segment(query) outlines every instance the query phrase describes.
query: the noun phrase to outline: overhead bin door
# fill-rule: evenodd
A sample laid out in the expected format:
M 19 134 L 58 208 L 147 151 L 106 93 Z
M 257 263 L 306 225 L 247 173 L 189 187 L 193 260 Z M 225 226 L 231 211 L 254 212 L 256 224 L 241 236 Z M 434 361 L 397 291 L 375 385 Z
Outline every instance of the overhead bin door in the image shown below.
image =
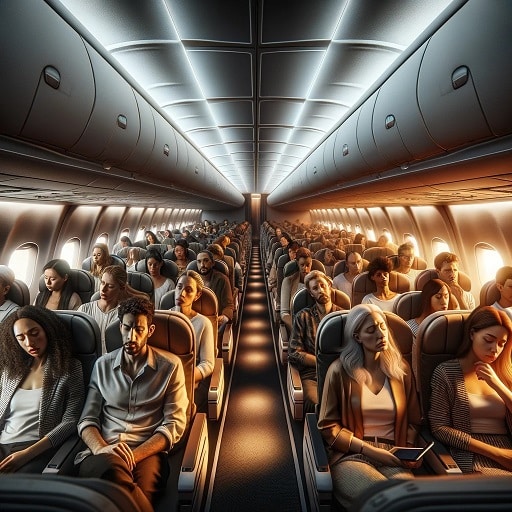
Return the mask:
M 27 0 L 1 0 L 0 5 L 0 46 L 2 69 L 2 78 L 0 82 L 0 133 L 24 137 L 42 144 L 68 149 L 78 140 L 86 125 L 94 103 L 94 84 L 91 66 L 83 41 L 46 3 Z
M 337 184 L 343 184 L 343 182 L 352 180 L 369 173 L 373 170 L 372 169 L 361 154 L 357 140 L 357 126 L 361 108 L 353 112 L 350 116 L 341 126 L 337 131 L 334 150 L 334 156 L 335 168 L 327 168 L 327 172 L 330 177 L 336 179 Z
M 306 192 L 311 192 L 315 190 L 319 187 L 323 187 L 327 185 L 327 177 L 324 165 L 324 153 L 326 149 L 326 142 L 324 142 L 310 155 L 306 162 L 307 188 Z
M 122 164 L 133 151 L 139 135 L 140 123 L 137 105 L 131 86 L 126 82 L 124 78 L 86 42 L 90 58 L 92 63 L 95 83 L 95 97 L 94 108 L 86 128 L 80 140 L 73 146 L 72 151 L 85 157 L 101 161 L 108 166 Z
M 380 153 L 375 142 L 372 129 L 374 109 L 377 96 L 377 91 L 371 97 L 366 100 L 362 106 L 358 120 L 357 127 L 357 142 L 363 158 L 371 168 L 377 171 L 389 166 L 393 162 L 387 162 L 384 155 Z
M 125 162 L 124 167 L 129 170 L 138 171 L 145 166 L 149 159 L 155 144 L 155 123 L 151 106 L 138 92 L 134 91 L 137 105 L 140 125 L 139 135 L 134 150 Z
M 510 57 L 499 65 L 495 53 L 503 57 L 500 46 L 510 47 L 510 25 L 511 13 L 510 2 L 502 1 L 482 2 L 477 0 L 466 4 L 434 34 L 427 46 L 420 68 L 418 83 L 418 99 L 420 108 L 428 130 L 436 143 L 445 148 L 450 149 L 493 136 L 490 127 L 492 119 L 487 120 L 482 108 L 478 85 L 482 83 L 482 99 L 487 99 L 486 103 L 494 102 L 494 108 L 489 108 L 489 112 L 496 112 L 501 108 L 507 110 L 510 123 L 510 64 Z M 509 25 L 505 33 L 502 25 L 507 21 Z M 501 16 L 505 17 L 500 23 Z
M 381 87 L 378 93 L 373 116 L 373 132 L 376 144 L 380 152 L 385 155 L 387 160 L 395 165 L 400 165 L 411 161 L 429 157 L 443 151 L 431 138 L 425 126 L 417 101 L 416 90 L 418 73 L 420 65 L 426 46 L 425 44 L 403 63 L 389 78 Z

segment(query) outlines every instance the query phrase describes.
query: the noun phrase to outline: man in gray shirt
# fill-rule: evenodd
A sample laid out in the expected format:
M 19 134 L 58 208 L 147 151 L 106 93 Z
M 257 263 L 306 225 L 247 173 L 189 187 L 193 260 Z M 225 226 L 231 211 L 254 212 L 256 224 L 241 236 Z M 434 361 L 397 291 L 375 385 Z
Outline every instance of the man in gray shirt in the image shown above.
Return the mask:
M 78 432 L 89 449 L 77 455 L 75 463 L 80 464 L 79 475 L 106 479 L 124 487 L 144 511 L 153 511 L 152 502 L 155 495 L 165 484 L 169 473 L 167 453 L 180 439 L 186 429 L 186 411 L 188 404 L 183 367 L 178 357 L 152 348 L 146 343 L 156 327 L 153 323 L 154 307 L 149 300 L 141 298 L 130 298 L 120 303 L 118 311 L 123 346 L 99 358 L 94 367 L 84 408 L 78 424 Z

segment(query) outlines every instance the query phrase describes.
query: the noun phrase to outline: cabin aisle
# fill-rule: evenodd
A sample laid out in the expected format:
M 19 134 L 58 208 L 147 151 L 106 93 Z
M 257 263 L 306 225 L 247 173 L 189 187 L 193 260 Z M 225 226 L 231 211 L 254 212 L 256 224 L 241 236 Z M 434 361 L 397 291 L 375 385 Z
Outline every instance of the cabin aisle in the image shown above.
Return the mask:
M 302 485 L 297 483 L 296 470 L 281 387 L 278 364 L 275 354 L 263 274 L 258 245 L 254 245 L 247 279 L 245 300 L 237 349 L 233 363 L 234 365 L 224 425 L 221 429 L 221 445 L 212 469 L 212 478 L 205 508 L 214 512 L 274 510 L 296 512 L 304 508 Z

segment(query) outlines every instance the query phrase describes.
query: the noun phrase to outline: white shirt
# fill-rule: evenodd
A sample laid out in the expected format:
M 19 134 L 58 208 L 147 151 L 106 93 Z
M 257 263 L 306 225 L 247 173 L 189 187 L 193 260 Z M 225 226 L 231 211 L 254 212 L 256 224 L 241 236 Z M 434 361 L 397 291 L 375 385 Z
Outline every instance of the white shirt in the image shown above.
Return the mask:
M 393 312 L 393 307 L 395 302 L 401 294 L 396 294 L 392 299 L 386 300 L 382 300 L 378 298 L 372 293 L 370 293 L 363 297 L 361 304 L 373 304 L 378 306 L 384 311 Z
M 351 300 L 352 300 L 352 282 L 348 281 L 346 278 L 344 273 L 341 273 L 334 277 L 332 285 L 333 288 L 342 291 L 348 295 Z

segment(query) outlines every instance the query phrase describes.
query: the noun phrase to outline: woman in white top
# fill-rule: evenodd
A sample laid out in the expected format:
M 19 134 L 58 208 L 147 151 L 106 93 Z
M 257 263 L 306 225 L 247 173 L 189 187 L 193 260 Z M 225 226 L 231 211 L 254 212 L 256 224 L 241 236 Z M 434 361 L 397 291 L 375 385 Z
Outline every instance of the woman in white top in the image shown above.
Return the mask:
M 375 292 L 365 295 L 361 302 L 364 304 L 373 304 L 378 306 L 384 311 L 392 312 L 394 304 L 400 294 L 392 291 L 389 287 L 389 277 L 392 266 L 392 261 L 385 257 L 377 257 L 369 263 L 367 268 L 368 274 L 368 279 L 374 282 L 377 288 Z
M 95 319 L 100 329 L 102 346 L 102 354 L 106 353 L 105 338 L 105 331 L 108 325 L 117 319 L 117 312 L 119 303 L 129 297 L 137 296 L 149 299 L 146 293 L 137 291 L 127 284 L 127 273 L 120 265 L 112 265 L 105 268 L 101 277 L 100 288 L 100 299 L 81 305 L 77 310 L 87 314 Z
M 162 296 L 167 292 L 175 289 L 175 284 L 173 280 L 162 275 L 161 270 L 164 264 L 162 254 L 156 250 L 149 250 L 146 254 L 145 260 L 147 273 L 149 274 L 153 282 L 154 288 L 154 297 L 153 301 L 156 309 L 159 309 Z
M 179 311 L 189 318 L 194 328 L 196 341 L 196 364 L 194 372 L 194 380 L 196 388 L 195 397 L 195 402 L 198 407 L 204 406 L 207 399 L 208 388 L 206 379 L 212 374 L 214 368 L 216 353 L 215 341 L 213 327 L 211 321 L 205 316 L 193 310 L 193 303 L 200 298 L 204 285 L 201 276 L 196 272 L 192 270 L 188 270 L 183 273 L 178 280 L 175 292 L 175 306 L 172 310 Z
M 78 420 L 84 403 L 84 382 L 80 362 L 72 357 L 70 333 L 54 312 L 44 307 L 28 305 L 13 312 L 0 325 L 0 473 L 21 472 L 41 473 L 57 449 L 71 434 L 76 433 Z

